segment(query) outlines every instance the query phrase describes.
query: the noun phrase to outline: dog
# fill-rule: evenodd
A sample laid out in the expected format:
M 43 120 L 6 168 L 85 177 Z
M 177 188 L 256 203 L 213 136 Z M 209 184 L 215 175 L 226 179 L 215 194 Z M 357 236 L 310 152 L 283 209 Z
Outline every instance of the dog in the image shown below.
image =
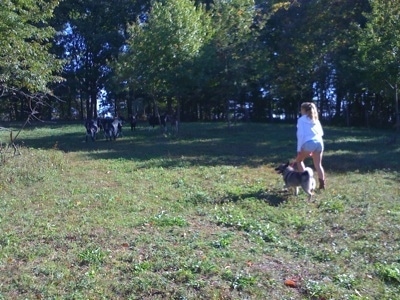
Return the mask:
M 292 167 L 289 162 L 276 167 L 275 169 L 277 173 L 282 175 L 285 184 L 285 188 L 289 189 L 294 187 L 294 194 L 298 197 L 298 187 L 301 186 L 304 191 L 308 194 L 308 201 L 311 201 L 316 187 L 316 182 L 313 176 L 313 171 L 311 168 L 307 167 L 304 172 L 295 171 L 293 167 Z

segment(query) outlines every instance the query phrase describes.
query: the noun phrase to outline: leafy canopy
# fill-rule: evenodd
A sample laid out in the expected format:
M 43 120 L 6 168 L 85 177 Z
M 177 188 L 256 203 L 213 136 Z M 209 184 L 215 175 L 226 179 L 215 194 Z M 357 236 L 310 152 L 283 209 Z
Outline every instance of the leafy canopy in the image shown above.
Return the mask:
M 52 40 L 55 34 L 54 29 L 48 24 L 48 20 L 52 17 L 53 10 L 58 3 L 56 0 L 47 1 L 43 0 L 22 0 L 18 1 L 6 0 L 0 1 L 0 84 L 3 89 L 11 88 L 16 89 L 25 89 L 31 92 L 49 92 L 48 85 L 49 83 L 61 80 L 61 78 L 54 75 L 57 71 L 60 71 L 62 66 L 61 61 L 49 52 Z
M 150 93 L 165 91 L 169 88 L 173 88 L 178 79 L 184 76 L 187 64 L 199 55 L 202 47 L 210 35 L 210 22 L 203 7 L 197 6 L 191 0 L 167 0 L 154 3 L 146 22 L 139 20 L 134 24 L 130 28 L 129 50 L 121 61 L 124 61 L 126 73 L 132 78 L 144 85 Z
M 385 74 L 390 81 L 397 82 L 400 77 L 400 41 L 398 37 L 400 36 L 400 7 L 398 1 L 375 0 L 370 2 L 372 9 L 371 13 L 366 14 L 367 20 L 366 27 L 360 31 L 360 38 L 358 46 L 360 57 L 365 66 L 371 71 L 373 70 L 373 76 Z

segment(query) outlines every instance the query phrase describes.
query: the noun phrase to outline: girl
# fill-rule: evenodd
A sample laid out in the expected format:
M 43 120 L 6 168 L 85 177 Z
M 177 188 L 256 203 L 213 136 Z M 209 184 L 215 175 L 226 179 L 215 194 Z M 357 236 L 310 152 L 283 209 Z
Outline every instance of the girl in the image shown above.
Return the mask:
M 303 172 L 305 168 L 304 161 L 307 157 L 311 156 L 319 178 L 319 189 L 325 189 L 325 173 L 322 164 L 322 158 L 324 149 L 323 136 L 323 130 L 318 117 L 318 112 L 314 103 L 310 102 L 305 102 L 301 104 L 301 116 L 297 122 L 297 154 L 296 161 L 299 171 Z

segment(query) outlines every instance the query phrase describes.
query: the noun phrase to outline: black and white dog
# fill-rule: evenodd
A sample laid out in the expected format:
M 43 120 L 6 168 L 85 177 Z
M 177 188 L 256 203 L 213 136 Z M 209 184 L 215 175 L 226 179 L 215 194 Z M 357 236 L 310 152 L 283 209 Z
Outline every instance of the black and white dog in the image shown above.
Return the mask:
M 285 184 L 285 188 L 289 189 L 294 187 L 294 193 L 297 197 L 298 193 L 298 187 L 301 186 L 304 191 L 309 195 L 308 200 L 311 200 L 315 190 L 316 186 L 316 182 L 313 176 L 313 171 L 311 168 L 307 167 L 304 172 L 295 171 L 293 167 L 292 167 L 289 162 L 276 167 L 275 169 L 277 173 L 282 175 Z

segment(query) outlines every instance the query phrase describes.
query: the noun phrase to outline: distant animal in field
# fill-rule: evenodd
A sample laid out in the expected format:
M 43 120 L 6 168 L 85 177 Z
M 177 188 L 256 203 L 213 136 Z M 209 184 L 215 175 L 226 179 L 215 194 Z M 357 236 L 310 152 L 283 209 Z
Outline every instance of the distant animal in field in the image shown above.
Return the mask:
M 93 142 L 94 141 L 95 141 L 98 133 L 100 129 L 97 121 L 90 119 L 85 122 L 86 135 L 85 139 L 87 143 L 89 136 Z
M 307 167 L 304 172 L 295 171 L 293 167 L 291 167 L 289 162 L 276 167 L 275 170 L 277 173 L 282 175 L 285 184 L 285 188 L 290 189 L 294 189 L 294 193 L 297 197 L 298 193 L 298 187 L 301 186 L 304 191 L 309 195 L 308 200 L 311 201 L 316 187 L 316 182 L 313 176 L 313 171 L 311 168 Z
M 120 119 L 116 119 L 107 118 L 100 120 L 101 124 L 101 127 L 103 131 L 105 139 L 108 140 L 116 140 L 117 138 L 122 136 L 122 122 Z
M 132 116 L 131 114 L 130 121 L 131 131 L 132 131 L 136 130 L 137 122 L 137 114 L 133 114 Z
M 173 131 L 178 132 L 179 126 L 179 124 L 178 119 L 176 114 L 170 114 L 168 115 L 167 116 L 167 123 L 170 123 L 171 129 Z
M 149 115 L 148 118 L 149 125 L 152 129 L 153 128 L 158 125 L 162 126 L 164 129 L 166 126 L 167 118 L 167 114 L 162 114 L 164 115 Z

